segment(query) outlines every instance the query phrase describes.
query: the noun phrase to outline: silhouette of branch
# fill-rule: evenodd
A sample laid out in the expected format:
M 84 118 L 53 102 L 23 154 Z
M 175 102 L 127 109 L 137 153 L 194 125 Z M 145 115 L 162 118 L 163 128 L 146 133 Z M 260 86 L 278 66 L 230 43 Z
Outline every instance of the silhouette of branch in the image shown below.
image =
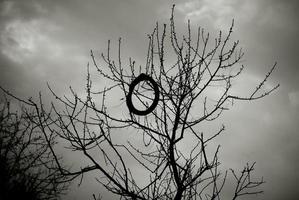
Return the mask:
M 95 171 L 99 173 L 98 182 L 111 192 L 118 195 L 123 199 L 144 199 L 148 200 L 165 199 L 219 199 L 227 178 L 228 173 L 219 171 L 219 157 L 220 145 L 209 148 L 214 139 L 223 133 L 225 129 L 223 124 L 214 134 L 205 133 L 199 128 L 202 122 L 216 120 L 233 105 L 232 101 L 245 100 L 251 101 L 265 97 L 277 89 L 279 85 L 263 92 L 265 84 L 274 70 L 276 62 L 263 79 L 248 96 L 240 96 L 232 94 L 233 82 L 243 71 L 245 66 L 240 64 L 244 54 L 239 45 L 239 41 L 231 41 L 234 27 L 234 20 L 226 34 L 221 31 L 213 41 L 208 33 L 202 28 L 198 28 L 194 39 L 189 20 L 187 26 L 187 34 L 179 38 L 176 29 L 173 5 L 169 24 L 161 26 L 157 23 L 152 33 L 148 35 L 148 45 L 144 67 L 138 66 L 131 57 L 128 64 L 124 64 L 121 51 L 122 39 L 118 40 L 116 59 L 111 56 L 112 47 L 109 39 L 106 54 L 101 54 L 103 65 L 98 63 L 93 51 L 91 51 L 92 64 L 100 77 L 112 85 L 101 88 L 94 88 L 89 64 L 87 70 L 85 96 L 79 95 L 70 87 L 70 96 L 60 96 L 48 85 L 50 91 L 55 99 L 47 112 L 40 94 L 39 103 L 32 100 L 20 101 L 35 109 L 35 116 L 31 121 L 43 134 L 56 164 L 56 169 L 69 181 L 81 176 L 81 182 L 85 173 Z M 68 149 L 80 153 L 86 161 L 73 169 L 62 166 L 55 150 L 51 143 L 53 136 L 57 136 L 68 144 Z M 233 175 L 237 181 L 235 192 L 233 199 L 243 195 L 258 194 L 260 190 L 250 191 L 261 185 L 264 181 L 252 182 L 249 175 L 254 171 L 253 165 L 246 166 L 239 176 L 231 169 Z M 151 113 L 143 116 L 136 115 L 127 108 L 120 107 L 115 113 L 111 111 L 110 102 L 121 95 L 121 105 L 126 105 L 125 101 L 129 93 L 131 102 L 134 106 L 138 105 L 145 110 L 149 109 L 156 97 L 147 94 L 159 88 L 159 98 L 156 106 Z M 130 91 L 130 85 L 141 73 L 157 83 L 148 85 L 146 81 L 140 81 Z M 131 166 L 141 169 L 144 179 L 140 182 L 140 176 Z M 131 136 L 124 139 L 123 132 L 129 132 Z M 183 144 L 188 146 L 188 150 L 181 148 Z M 1 88 L 5 92 L 18 99 L 7 91 Z M 217 87 L 217 95 L 214 94 Z

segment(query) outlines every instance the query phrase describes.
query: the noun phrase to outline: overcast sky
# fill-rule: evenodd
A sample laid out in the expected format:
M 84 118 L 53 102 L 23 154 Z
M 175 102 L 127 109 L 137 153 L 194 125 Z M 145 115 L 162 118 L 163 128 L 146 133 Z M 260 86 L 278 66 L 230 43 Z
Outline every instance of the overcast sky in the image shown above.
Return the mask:
M 36 95 L 39 91 L 45 91 L 47 81 L 51 84 L 59 94 L 66 94 L 70 85 L 79 90 L 84 87 L 86 64 L 91 61 L 90 56 L 91 49 L 98 53 L 105 51 L 108 38 L 116 43 L 119 37 L 123 37 L 123 47 L 126 55 L 132 56 L 141 64 L 145 62 L 147 39 L 147 33 L 151 32 L 156 22 L 167 23 L 169 18 L 172 4 L 176 3 L 176 16 L 177 26 L 182 29 L 186 24 L 186 20 L 190 18 L 192 27 L 202 26 L 211 33 L 223 29 L 228 29 L 232 19 L 235 19 L 234 38 L 239 39 L 245 53 L 245 58 L 243 64 L 247 67 L 243 79 L 246 83 L 252 85 L 261 79 L 275 61 L 279 63 L 268 84 L 273 85 L 280 83 L 279 89 L 264 99 L 248 103 L 238 103 L 222 118 L 227 127 L 225 136 L 219 141 L 222 145 L 221 159 L 226 167 L 240 167 L 248 161 L 257 161 L 257 175 L 263 176 L 266 182 L 264 187 L 265 193 L 252 199 L 278 200 L 283 199 L 294 199 L 299 196 L 298 190 L 299 180 L 299 134 L 299 68 L 298 63 L 299 41 L 299 0 L 188 0 L 184 1 L 156 0 L 17 0 L 0 0 L 0 85 L 25 98 Z M 77 191 L 72 190 L 66 199 L 87 199 L 97 186 L 87 181 Z

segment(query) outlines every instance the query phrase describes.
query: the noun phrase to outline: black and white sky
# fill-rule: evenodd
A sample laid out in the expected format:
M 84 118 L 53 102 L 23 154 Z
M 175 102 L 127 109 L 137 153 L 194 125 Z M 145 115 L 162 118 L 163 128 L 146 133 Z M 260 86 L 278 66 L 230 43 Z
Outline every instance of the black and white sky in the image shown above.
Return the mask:
M 212 33 L 228 29 L 233 18 L 235 21 L 234 38 L 239 39 L 245 54 L 242 64 L 247 67 L 241 79 L 246 89 L 248 85 L 253 85 L 263 78 L 265 74 L 277 60 L 277 67 L 268 83 L 268 88 L 280 82 L 280 87 L 272 94 L 263 99 L 250 103 L 246 102 L 237 104 L 223 116 L 222 122 L 226 124 L 226 133 L 219 142 L 223 145 L 221 158 L 224 165 L 228 167 L 241 167 L 248 161 L 257 161 L 256 170 L 258 175 L 264 177 L 266 183 L 263 187 L 265 193 L 252 199 L 278 200 L 283 199 L 294 199 L 298 196 L 299 174 L 299 75 L 298 57 L 299 49 L 299 1 L 293 0 L 162 0 L 0 0 L 0 85 L 23 98 L 34 96 L 40 91 L 45 91 L 47 81 L 51 84 L 59 94 L 67 93 L 69 85 L 83 91 L 86 68 L 86 64 L 91 61 L 90 54 L 91 49 L 98 53 L 106 51 L 108 38 L 117 43 L 118 38 L 122 37 L 125 55 L 132 57 L 141 63 L 145 63 L 147 42 L 147 34 L 152 31 L 157 21 L 168 24 L 172 4 L 176 4 L 175 16 L 178 28 L 184 30 L 187 20 L 190 19 L 193 28 L 200 26 Z M 65 199 L 89 199 L 92 192 L 96 193 L 97 187 L 94 182 L 86 180 L 79 189 L 75 185 Z M 110 194 L 103 193 L 108 200 Z

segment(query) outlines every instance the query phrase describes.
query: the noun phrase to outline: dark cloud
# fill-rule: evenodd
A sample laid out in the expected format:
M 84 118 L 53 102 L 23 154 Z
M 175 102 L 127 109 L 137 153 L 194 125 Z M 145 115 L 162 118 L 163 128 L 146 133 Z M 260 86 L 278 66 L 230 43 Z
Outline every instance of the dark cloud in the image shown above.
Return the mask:
M 275 77 L 283 84 L 286 84 L 293 89 L 298 90 L 298 80 L 299 70 L 297 61 L 294 59 L 299 51 L 299 40 L 297 36 L 299 33 L 299 29 L 297 25 L 299 22 L 299 15 L 297 11 L 298 5 L 298 1 L 268 1 L 264 2 L 259 2 L 258 11 L 254 19 L 248 24 L 242 25 L 240 33 L 243 35 L 248 35 L 245 42 L 249 56 L 249 60 L 253 60 L 252 64 L 257 65 L 266 64 L 267 61 L 269 66 L 271 61 L 278 61 L 278 71 L 279 77 Z M 250 31 L 247 31 L 249 27 Z
M 13 62 L 1 53 L 0 56 L 1 63 L 0 67 L 1 73 L 1 77 L 0 82 L 1 86 L 2 86 L 11 90 L 15 90 L 17 84 L 14 78 L 12 77 L 17 77 L 20 82 L 22 82 L 27 78 L 25 78 L 23 73 L 20 73 L 18 64 Z

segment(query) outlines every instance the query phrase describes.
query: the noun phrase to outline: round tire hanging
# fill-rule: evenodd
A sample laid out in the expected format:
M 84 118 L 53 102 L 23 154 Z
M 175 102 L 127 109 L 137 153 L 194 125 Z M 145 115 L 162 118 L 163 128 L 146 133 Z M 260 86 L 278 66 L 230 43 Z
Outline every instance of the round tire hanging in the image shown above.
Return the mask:
M 159 89 L 157 84 L 151 77 L 147 75 L 142 73 L 137 78 L 133 80 L 129 87 L 129 91 L 126 97 L 126 101 L 129 111 L 137 115 L 146 115 L 150 113 L 154 110 L 158 103 L 159 99 Z M 132 96 L 135 86 L 141 82 L 143 81 L 149 81 L 153 87 L 155 95 L 154 99 L 150 107 L 145 110 L 139 110 L 135 108 L 132 102 Z

